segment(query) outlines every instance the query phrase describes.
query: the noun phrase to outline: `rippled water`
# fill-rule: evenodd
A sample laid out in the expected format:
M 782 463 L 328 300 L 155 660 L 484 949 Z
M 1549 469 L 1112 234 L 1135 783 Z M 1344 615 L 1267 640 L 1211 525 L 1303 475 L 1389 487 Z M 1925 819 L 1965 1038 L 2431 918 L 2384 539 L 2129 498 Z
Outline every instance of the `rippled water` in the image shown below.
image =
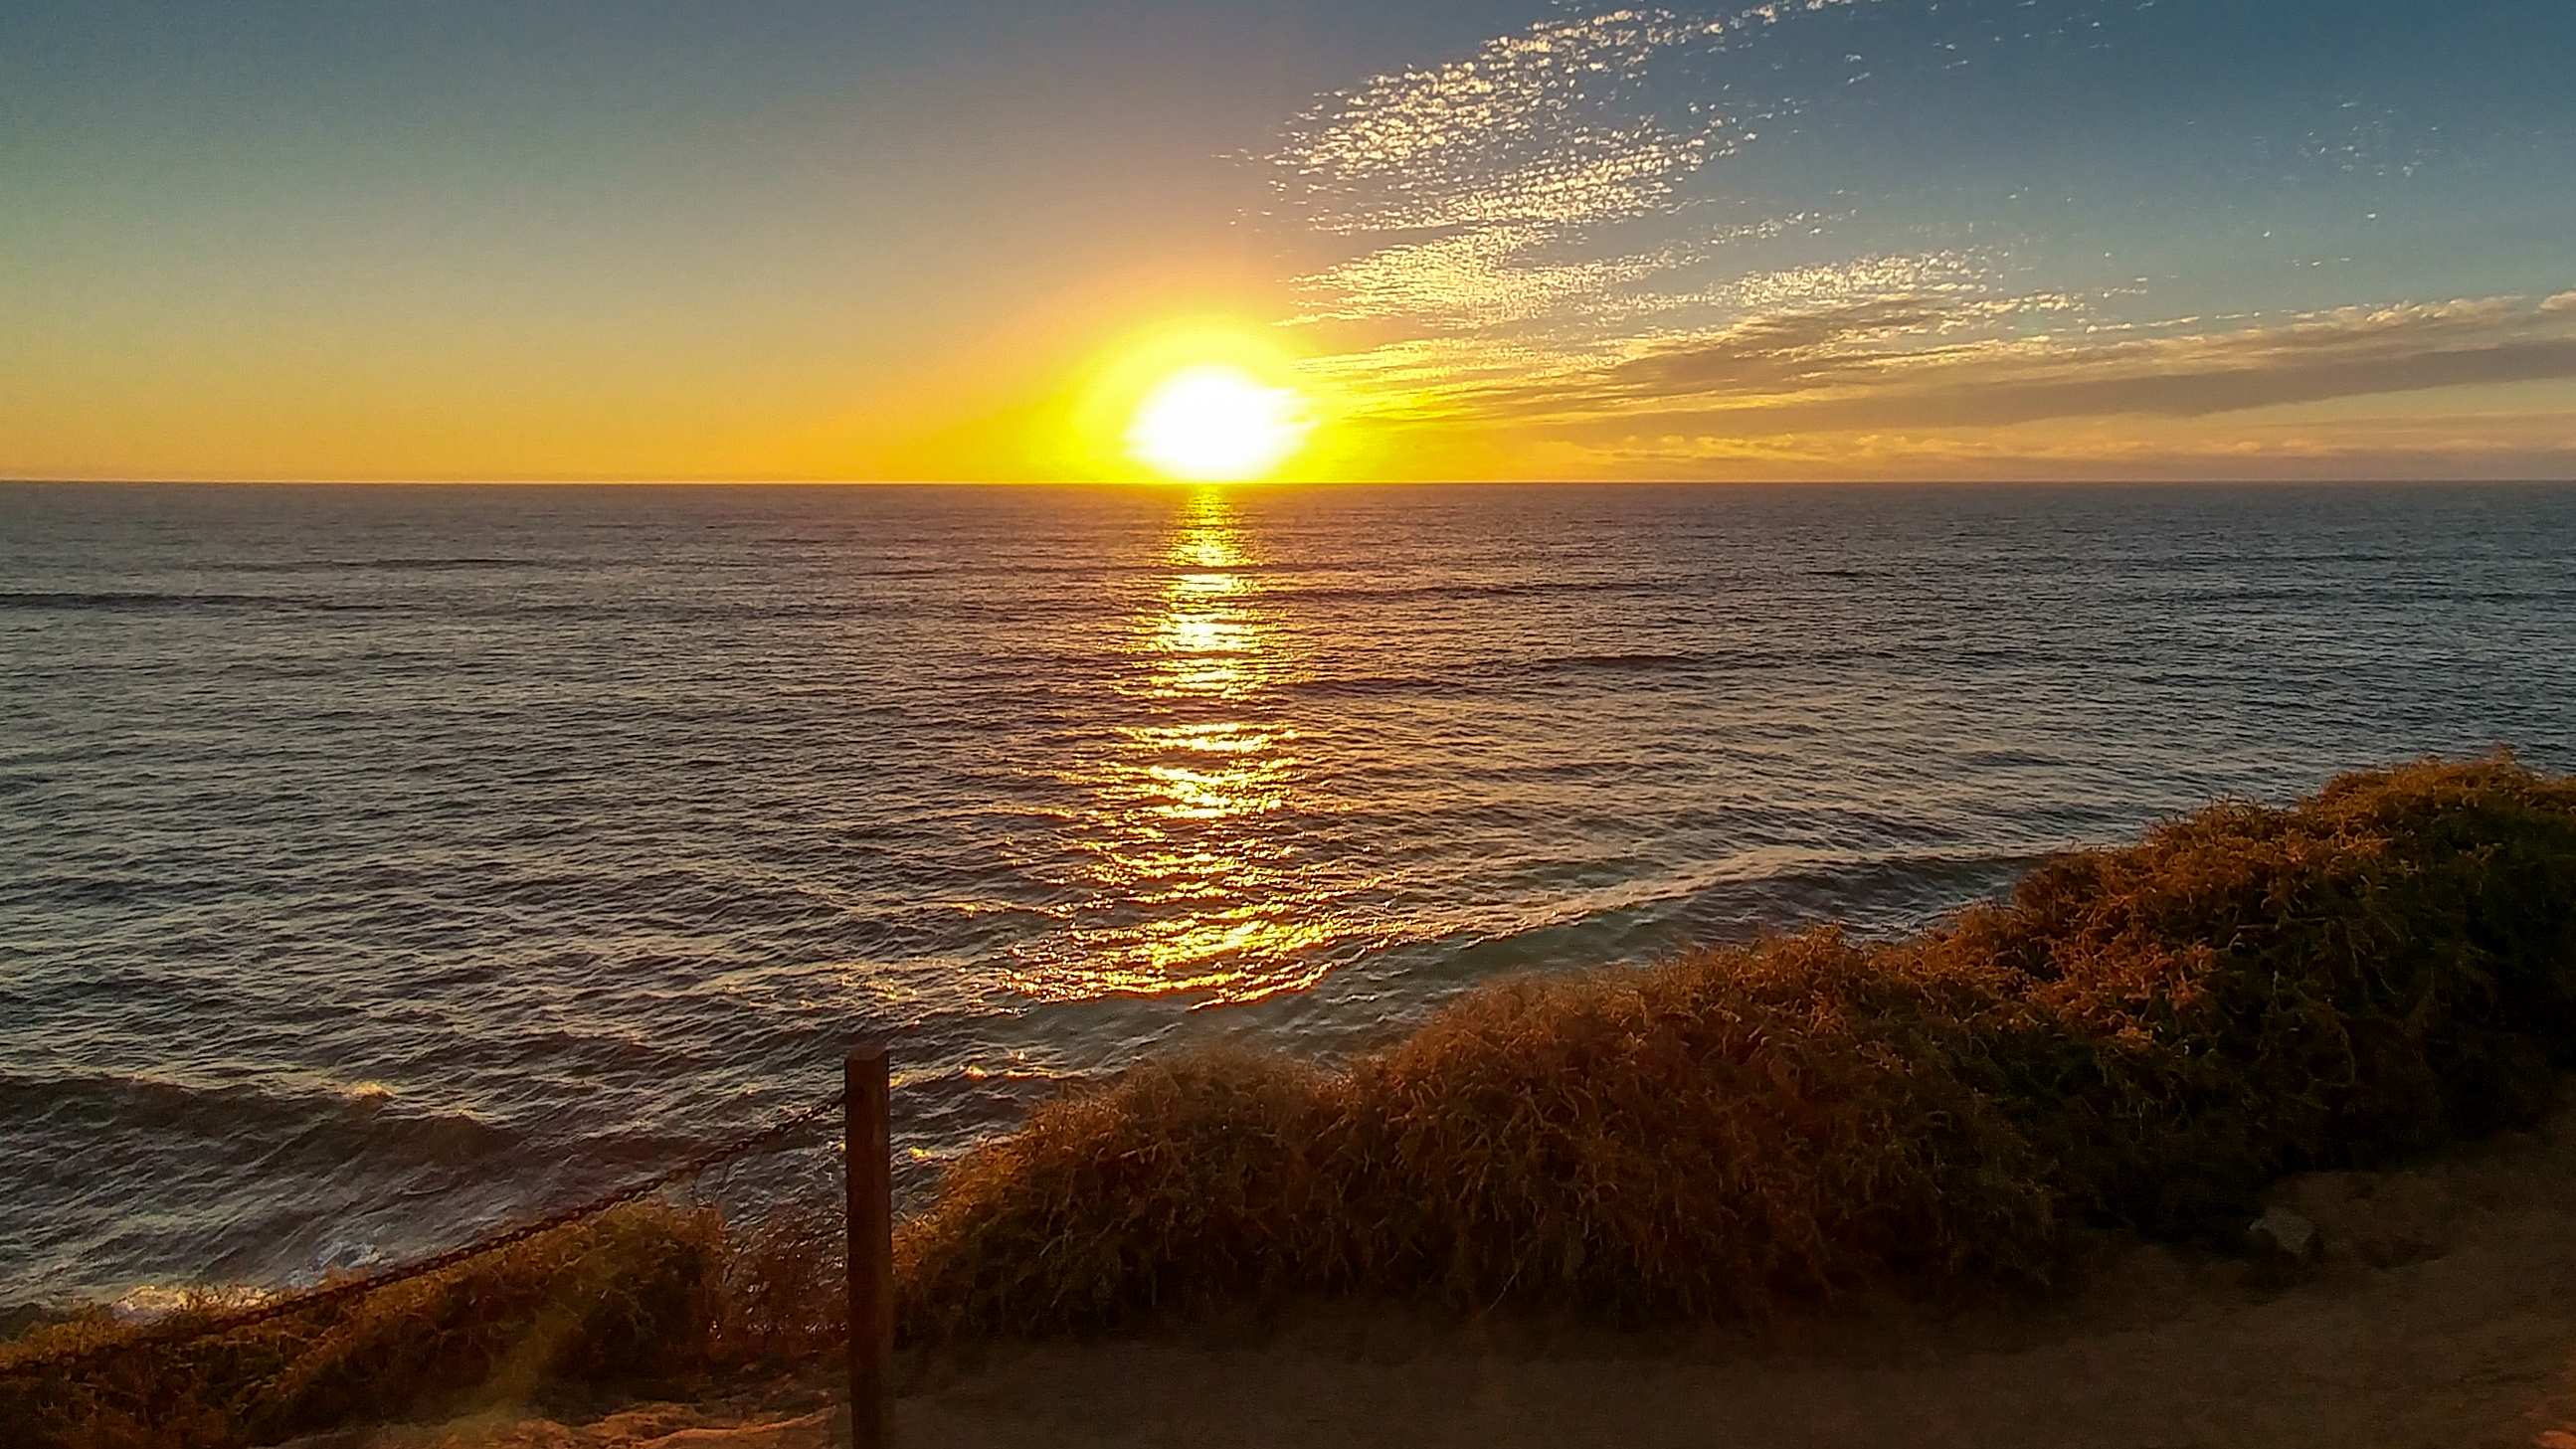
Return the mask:
M 1997 887 L 2034 856 L 2231 792 L 2283 799 L 2350 765 L 2511 741 L 2534 763 L 2576 765 L 2576 490 L 2515 487 L 2280 489 L 469 489 L 16 487 L 0 501 L 0 1301 L 201 1277 L 271 1280 L 448 1243 L 475 1226 L 621 1178 L 831 1086 L 847 1043 L 890 1034 L 900 1055 L 899 1133 L 918 1166 L 1011 1119 L 1037 1092 L 1178 1038 L 1241 1032 L 1314 1053 L 1349 1050 L 1498 970 L 1625 960 L 1827 916 L 1895 930 Z M 755 1170 L 771 1185 L 830 1170 L 812 1154 Z

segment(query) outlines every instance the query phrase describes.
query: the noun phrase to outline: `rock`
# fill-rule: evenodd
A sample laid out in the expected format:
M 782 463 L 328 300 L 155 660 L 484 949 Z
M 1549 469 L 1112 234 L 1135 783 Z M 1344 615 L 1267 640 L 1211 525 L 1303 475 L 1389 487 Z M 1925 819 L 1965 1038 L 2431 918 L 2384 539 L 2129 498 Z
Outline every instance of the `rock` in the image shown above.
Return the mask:
M 2402 1170 L 2376 1173 L 2313 1173 L 2286 1180 L 2269 1198 L 2306 1218 L 2333 1247 L 2335 1254 L 2374 1269 L 2388 1269 L 2440 1256 L 2447 1250 L 2459 1210 L 2454 1194 L 2442 1181 L 2423 1172 Z
M 2309 1219 L 2287 1208 L 2275 1205 L 2269 1208 L 2247 1228 L 2246 1238 L 2249 1248 L 2259 1256 L 2301 1264 L 2313 1262 L 2322 1255 L 2322 1235 Z

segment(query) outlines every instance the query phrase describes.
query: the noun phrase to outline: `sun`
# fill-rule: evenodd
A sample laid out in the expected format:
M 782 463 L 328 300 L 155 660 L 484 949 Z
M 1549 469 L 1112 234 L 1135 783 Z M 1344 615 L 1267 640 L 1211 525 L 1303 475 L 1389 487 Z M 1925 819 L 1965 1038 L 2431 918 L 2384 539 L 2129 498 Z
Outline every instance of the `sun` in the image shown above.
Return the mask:
M 1314 425 L 1306 401 L 1295 389 L 1269 384 L 1242 368 L 1226 363 L 1202 363 L 1180 368 L 1153 386 L 1136 406 L 1125 436 L 1131 457 L 1172 478 L 1200 482 L 1242 481 L 1266 476 L 1302 445 Z

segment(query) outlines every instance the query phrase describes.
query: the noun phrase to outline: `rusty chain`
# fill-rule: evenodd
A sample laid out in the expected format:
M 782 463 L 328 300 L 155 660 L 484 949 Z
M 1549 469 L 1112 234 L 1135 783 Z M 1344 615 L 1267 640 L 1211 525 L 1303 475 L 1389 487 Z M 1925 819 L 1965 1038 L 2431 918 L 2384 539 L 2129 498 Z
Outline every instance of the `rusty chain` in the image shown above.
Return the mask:
M 115 1339 L 0 1361 L 0 1380 L 86 1367 L 92 1363 L 150 1349 L 166 1350 L 370 1294 L 403 1281 L 435 1274 L 637 1200 L 722 1163 L 780 1145 L 842 1108 L 845 1094 L 838 1094 L 787 1114 L 757 1131 L 711 1146 L 659 1172 L 593 1198 L 419 1260 L 283 1294 L 248 1308 L 207 1318 L 179 1315 Z

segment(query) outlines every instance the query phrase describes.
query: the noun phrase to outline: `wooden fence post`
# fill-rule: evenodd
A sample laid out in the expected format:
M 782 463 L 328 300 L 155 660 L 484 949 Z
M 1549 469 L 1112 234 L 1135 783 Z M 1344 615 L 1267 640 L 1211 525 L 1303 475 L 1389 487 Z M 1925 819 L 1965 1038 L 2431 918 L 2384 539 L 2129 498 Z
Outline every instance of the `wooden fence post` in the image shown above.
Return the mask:
M 845 1061 L 845 1167 L 848 1295 L 848 1368 L 852 1449 L 887 1449 L 891 1442 L 890 1369 L 892 1334 L 891 1230 L 892 1222 L 890 1147 L 888 1122 L 890 1077 L 887 1052 L 880 1046 L 855 1050 Z

